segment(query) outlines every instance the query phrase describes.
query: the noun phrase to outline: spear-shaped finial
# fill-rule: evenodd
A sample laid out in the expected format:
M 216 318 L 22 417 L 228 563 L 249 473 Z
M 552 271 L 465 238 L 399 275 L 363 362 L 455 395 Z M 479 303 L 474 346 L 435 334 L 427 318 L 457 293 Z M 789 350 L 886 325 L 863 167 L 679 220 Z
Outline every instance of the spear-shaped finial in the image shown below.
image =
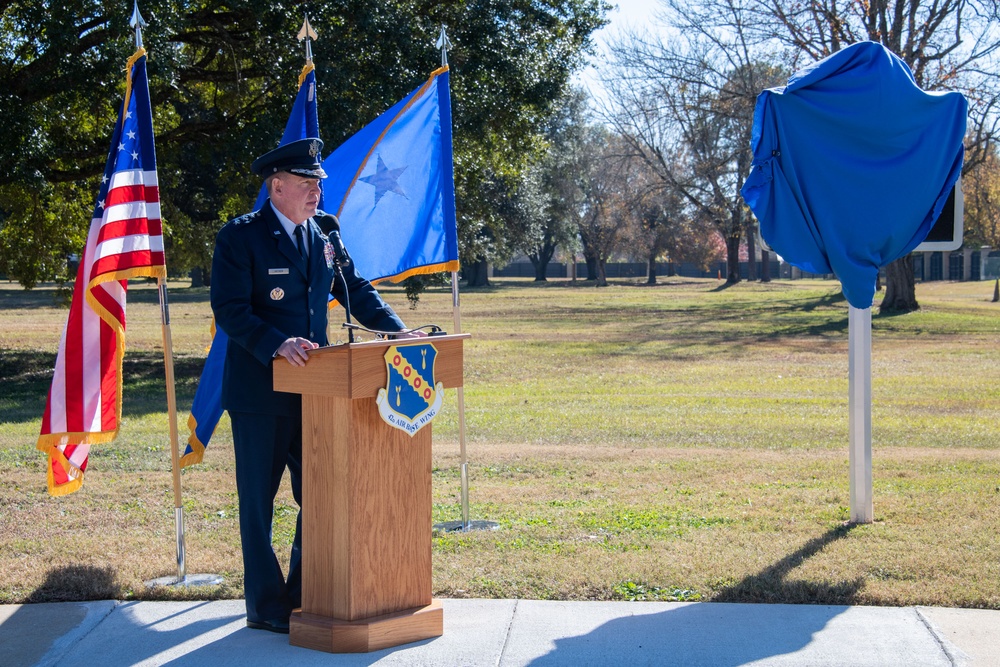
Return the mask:
M 435 45 L 441 52 L 441 65 L 443 66 L 448 65 L 447 54 L 447 50 L 453 46 L 446 33 L 446 26 L 442 24 L 440 33 Z
M 148 25 L 141 15 L 138 8 L 137 0 L 134 0 L 134 9 L 129 24 L 135 31 L 136 48 L 142 48 L 143 46 L 141 30 Z
M 311 40 L 315 40 L 318 36 L 312 27 L 308 20 L 308 16 L 306 15 L 302 26 L 297 36 L 299 41 L 306 40 L 306 59 L 307 63 L 312 61 Z

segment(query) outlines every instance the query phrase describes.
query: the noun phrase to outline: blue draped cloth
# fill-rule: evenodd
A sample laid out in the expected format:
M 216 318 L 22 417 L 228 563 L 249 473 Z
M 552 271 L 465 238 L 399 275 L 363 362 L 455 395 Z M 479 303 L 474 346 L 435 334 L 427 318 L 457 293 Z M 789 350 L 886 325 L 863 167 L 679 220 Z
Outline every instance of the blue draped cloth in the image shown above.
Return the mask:
M 836 273 L 848 302 L 859 309 L 871 307 L 879 268 L 911 252 L 928 235 L 961 171 L 968 102 L 958 92 L 926 92 L 917 87 L 908 65 L 878 43 L 864 42 L 850 46 L 794 74 L 785 87 L 763 91 L 756 101 L 752 139 L 754 166 L 740 193 L 759 221 L 762 237 L 784 260 L 810 273 Z

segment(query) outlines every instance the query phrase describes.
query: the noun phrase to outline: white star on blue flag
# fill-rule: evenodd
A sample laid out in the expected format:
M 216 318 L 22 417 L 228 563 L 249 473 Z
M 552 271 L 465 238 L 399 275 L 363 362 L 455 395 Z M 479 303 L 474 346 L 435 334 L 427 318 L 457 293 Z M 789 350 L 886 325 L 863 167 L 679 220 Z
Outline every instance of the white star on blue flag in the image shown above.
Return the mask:
M 379 154 L 377 156 L 377 166 L 376 173 L 359 179 L 375 187 L 375 192 L 374 205 L 377 205 L 379 201 L 386 193 L 391 192 L 395 193 L 407 198 L 405 193 L 399 186 L 397 181 L 400 176 L 407 167 L 406 166 L 393 169 L 387 167 Z

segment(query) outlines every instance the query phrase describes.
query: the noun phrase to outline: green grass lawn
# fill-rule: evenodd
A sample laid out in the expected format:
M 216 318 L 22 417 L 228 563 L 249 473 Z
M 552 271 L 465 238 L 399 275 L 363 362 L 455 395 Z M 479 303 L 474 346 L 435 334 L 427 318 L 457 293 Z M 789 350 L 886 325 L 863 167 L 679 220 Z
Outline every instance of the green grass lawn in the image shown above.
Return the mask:
M 849 526 L 847 305 L 834 282 L 802 281 L 724 287 L 715 280 L 670 278 L 653 287 L 623 280 L 601 290 L 586 282 L 499 280 L 491 288 L 462 292 L 462 328 L 472 335 L 465 352 L 465 396 L 472 518 L 497 521 L 501 531 L 436 535 L 433 543 L 434 595 L 568 599 L 654 599 L 933 605 L 1000 608 L 1000 304 L 991 303 L 991 283 L 930 283 L 917 286 L 922 311 L 894 317 L 873 316 L 873 448 L 875 524 Z M 227 583 L 214 591 L 146 590 L 142 581 L 174 572 L 173 507 L 160 326 L 155 288 L 133 283 L 129 291 L 123 422 L 117 442 L 94 448 L 82 491 L 56 500 L 45 493 L 44 456 L 34 448 L 66 310 L 56 306 L 51 288 L 25 292 L 5 282 L 0 287 L 0 474 L 0 602 L 98 598 L 241 597 L 242 591 L 231 432 L 224 417 L 202 464 L 183 471 L 189 572 L 223 572 Z M 207 290 L 171 286 L 171 316 L 182 435 L 209 338 Z M 459 441 L 454 391 L 434 424 L 434 521 L 460 519 Z M 410 325 L 434 322 L 453 330 L 450 291 L 426 293 L 415 310 L 409 310 L 400 287 L 381 288 Z M 280 493 L 274 534 L 279 554 L 286 558 L 296 515 L 288 488 Z

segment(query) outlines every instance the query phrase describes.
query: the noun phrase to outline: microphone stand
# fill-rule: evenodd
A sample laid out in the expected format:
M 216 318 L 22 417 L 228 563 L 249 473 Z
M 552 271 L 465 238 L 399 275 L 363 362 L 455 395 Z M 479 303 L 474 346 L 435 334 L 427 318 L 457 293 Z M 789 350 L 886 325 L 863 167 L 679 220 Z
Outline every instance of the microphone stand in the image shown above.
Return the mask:
M 344 327 L 348 329 L 348 343 L 354 343 L 354 329 L 351 323 L 351 318 L 348 287 L 338 256 L 334 252 L 335 281 L 338 277 L 342 284 L 344 291 L 344 299 L 343 304 L 345 309 L 346 317 Z

